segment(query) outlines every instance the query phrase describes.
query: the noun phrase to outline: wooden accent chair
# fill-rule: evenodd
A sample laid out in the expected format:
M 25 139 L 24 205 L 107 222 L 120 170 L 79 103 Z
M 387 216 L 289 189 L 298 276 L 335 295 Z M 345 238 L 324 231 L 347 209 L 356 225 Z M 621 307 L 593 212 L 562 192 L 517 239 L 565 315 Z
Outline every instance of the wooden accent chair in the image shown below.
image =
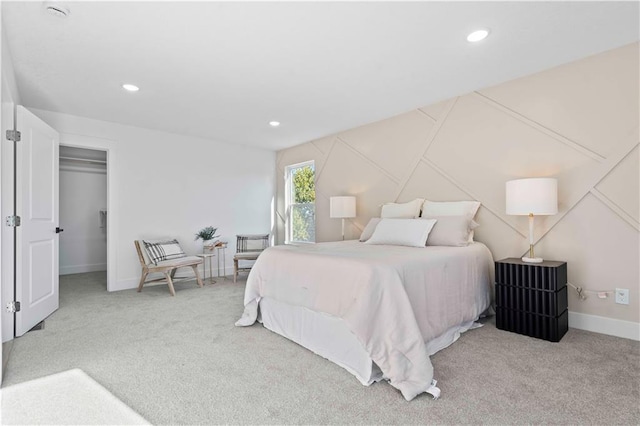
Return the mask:
M 237 282 L 237 278 L 239 271 L 249 271 L 252 265 L 247 267 L 239 267 L 239 261 L 255 261 L 263 250 L 264 251 L 269 246 L 269 238 L 270 234 L 253 234 L 249 235 L 245 234 L 243 235 L 237 235 L 236 253 L 234 256 L 234 283 Z
M 203 287 L 203 283 L 201 279 L 197 268 L 199 264 L 203 263 L 203 259 L 195 256 L 189 256 L 171 260 L 161 261 L 156 265 L 148 261 L 142 248 L 142 241 L 136 240 L 134 242 L 142 269 L 142 274 L 137 291 L 141 293 L 144 283 L 158 282 L 166 280 L 171 295 L 175 297 L 175 290 L 173 284 L 173 279 L 178 268 L 185 267 L 191 267 L 195 274 L 197 282 L 199 287 Z M 159 278 L 147 281 L 145 281 L 149 273 L 160 273 L 164 274 L 164 278 Z

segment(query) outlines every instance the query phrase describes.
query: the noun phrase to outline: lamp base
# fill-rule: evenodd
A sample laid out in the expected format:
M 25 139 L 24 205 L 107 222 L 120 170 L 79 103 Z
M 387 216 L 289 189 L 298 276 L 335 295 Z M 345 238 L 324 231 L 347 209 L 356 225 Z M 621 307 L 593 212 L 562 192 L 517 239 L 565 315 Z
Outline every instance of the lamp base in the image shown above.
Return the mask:
M 528 263 L 541 263 L 543 262 L 543 258 L 537 257 L 533 258 L 529 257 L 527 257 L 526 256 L 521 258 L 522 261 Z

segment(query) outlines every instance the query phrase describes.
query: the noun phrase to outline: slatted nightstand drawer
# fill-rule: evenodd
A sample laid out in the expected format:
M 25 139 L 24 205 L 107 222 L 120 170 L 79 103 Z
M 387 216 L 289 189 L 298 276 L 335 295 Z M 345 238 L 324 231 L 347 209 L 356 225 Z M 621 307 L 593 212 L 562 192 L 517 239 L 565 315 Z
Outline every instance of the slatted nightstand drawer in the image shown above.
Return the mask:
M 496 327 L 499 329 L 529 336 L 554 342 L 558 342 L 568 330 L 568 310 L 557 317 L 553 317 L 528 313 L 523 311 L 518 311 L 497 307 L 496 310 Z
M 503 307 L 535 314 L 556 317 L 562 314 L 567 308 L 567 287 L 565 286 L 556 292 L 532 289 L 496 283 L 495 293 L 496 297 L 496 306 Z
M 512 285 L 512 286 L 551 291 L 556 291 L 566 286 L 567 280 L 567 273 L 566 262 L 558 262 L 548 261 L 538 264 L 530 264 L 523 262 L 519 259 L 514 259 L 510 258 L 496 262 L 495 268 L 496 276 L 495 278 L 497 283 Z

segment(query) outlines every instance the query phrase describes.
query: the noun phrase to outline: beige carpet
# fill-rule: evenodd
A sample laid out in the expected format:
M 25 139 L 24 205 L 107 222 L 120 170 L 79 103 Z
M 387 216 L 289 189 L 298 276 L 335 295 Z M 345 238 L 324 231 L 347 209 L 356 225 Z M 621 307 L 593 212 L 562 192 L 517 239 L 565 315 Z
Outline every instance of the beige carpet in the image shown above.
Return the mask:
M 140 425 L 149 424 L 138 414 L 79 369 L 75 369 L 29 381 L 4 388 L 0 392 L 1 403 L 0 420 L 3 425 L 42 425 L 53 424 L 76 425 Z
M 16 340 L 5 378 L 5 386 L 79 367 L 153 424 L 345 424 L 466 424 L 470 423 L 640 424 L 640 343 L 623 339 L 571 329 L 560 343 L 552 343 L 498 330 L 491 320 L 484 327 L 466 332 L 456 344 L 431 357 L 442 396 L 436 401 L 424 394 L 407 403 L 399 392 L 384 382 L 365 387 L 342 368 L 259 326 L 238 329 L 232 324 L 241 315 L 244 281 L 234 285 L 230 280 L 201 288 L 189 282 L 176 285 L 177 297 L 171 297 L 165 285 L 147 288 L 141 293 L 130 291 L 106 293 L 104 274 L 92 273 L 64 277 L 61 281 L 61 308 L 46 321 L 46 328 Z

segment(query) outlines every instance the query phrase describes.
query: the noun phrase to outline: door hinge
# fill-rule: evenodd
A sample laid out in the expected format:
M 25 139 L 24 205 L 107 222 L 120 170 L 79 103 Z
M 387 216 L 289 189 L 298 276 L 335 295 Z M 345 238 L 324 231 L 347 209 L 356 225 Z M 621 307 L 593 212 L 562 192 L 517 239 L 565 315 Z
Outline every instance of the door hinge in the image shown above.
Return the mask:
M 6 139 L 10 141 L 18 142 L 21 141 L 21 132 L 16 130 L 7 130 L 6 133 Z
M 17 227 L 21 225 L 21 220 L 20 216 L 14 216 L 7 216 L 6 219 L 6 226 L 13 227 Z
M 8 302 L 6 307 L 8 312 L 11 313 L 15 313 L 20 311 L 20 302 L 18 301 L 10 301 L 12 302 Z

